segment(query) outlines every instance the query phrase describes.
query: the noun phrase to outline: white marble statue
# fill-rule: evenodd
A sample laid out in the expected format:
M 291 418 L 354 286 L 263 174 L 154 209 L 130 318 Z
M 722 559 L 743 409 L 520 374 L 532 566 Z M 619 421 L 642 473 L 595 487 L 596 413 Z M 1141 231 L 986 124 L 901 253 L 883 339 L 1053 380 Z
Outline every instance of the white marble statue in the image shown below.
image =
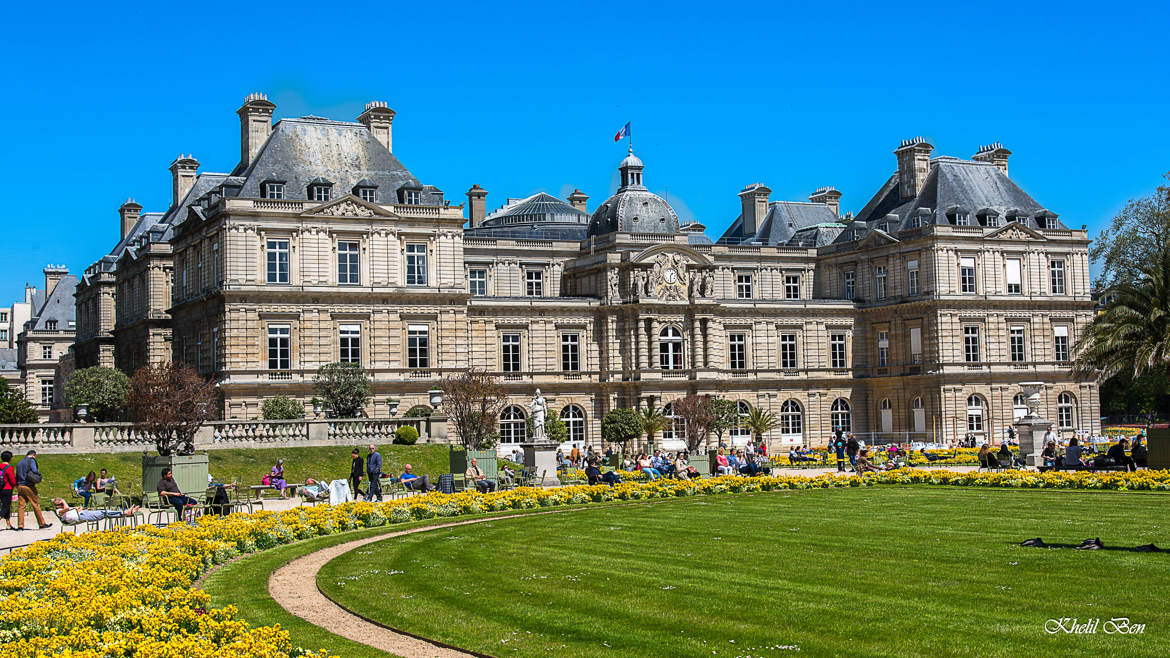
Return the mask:
M 530 404 L 530 410 L 533 423 L 533 441 L 542 441 L 546 440 L 545 425 L 545 420 L 547 409 L 547 404 L 538 387 L 535 392 Z

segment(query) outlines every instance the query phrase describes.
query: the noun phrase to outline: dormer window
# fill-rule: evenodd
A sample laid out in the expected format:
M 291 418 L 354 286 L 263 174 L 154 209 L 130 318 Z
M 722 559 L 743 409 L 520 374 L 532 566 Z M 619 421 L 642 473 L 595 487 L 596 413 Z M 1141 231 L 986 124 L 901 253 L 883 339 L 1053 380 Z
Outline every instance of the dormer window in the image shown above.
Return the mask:
M 284 183 L 278 182 L 270 182 L 264 184 L 264 198 L 268 199 L 281 200 L 285 199 L 285 187 Z
M 421 204 L 421 191 L 417 190 L 404 190 L 403 199 L 403 204 L 413 205 L 417 205 Z
M 51 331 L 56 331 L 58 327 L 58 324 L 56 320 L 47 320 L 45 324 L 46 330 Z
M 961 211 L 955 211 L 947 214 L 947 218 L 950 223 L 955 226 L 970 226 L 970 216 L 968 213 Z
M 323 185 L 314 185 L 309 188 L 309 194 L 310 200 L 320 202 L 329 201 L 331 197 L 331 187 Z
M 1000 226 L 1000 220 L 999 215 L 992 213 L 985 213 L 977 215 L 978 224 L 982 226 L 994 228 Z
M 364 201 L 371 203 L 376 203 L 376 189 L 368 187 L 358 188 L 358 196 Z

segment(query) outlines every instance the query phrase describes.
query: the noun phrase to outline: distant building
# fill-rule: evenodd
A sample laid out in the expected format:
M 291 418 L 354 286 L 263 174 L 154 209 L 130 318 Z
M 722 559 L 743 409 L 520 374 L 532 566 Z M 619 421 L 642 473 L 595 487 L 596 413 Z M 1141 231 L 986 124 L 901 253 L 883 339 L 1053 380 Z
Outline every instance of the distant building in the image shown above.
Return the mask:
M 64 406 L 64 381 L 59 379 L 58 366 L 60 359 L 68 354 L 74 342 L 76 305 L 74 294 L 78 280 L 62 266 L 48 266 L 43 271 L 45 278 L 45 289 L 32 294 L 32 316 L 25 323 L 17 340 L 18 361 L 26 397 L 42 422 L 49 420 L 51 410 Z

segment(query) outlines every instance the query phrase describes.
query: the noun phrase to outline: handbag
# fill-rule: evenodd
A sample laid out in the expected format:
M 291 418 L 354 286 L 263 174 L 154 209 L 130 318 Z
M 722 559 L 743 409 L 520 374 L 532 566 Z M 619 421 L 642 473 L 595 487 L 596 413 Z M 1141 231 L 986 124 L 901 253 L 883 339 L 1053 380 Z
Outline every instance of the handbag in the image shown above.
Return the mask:
M 43 478 L 42 474 L 38 471 L 31 471 L 25 475 L 25 482 L 32 485 L 39 484 Z

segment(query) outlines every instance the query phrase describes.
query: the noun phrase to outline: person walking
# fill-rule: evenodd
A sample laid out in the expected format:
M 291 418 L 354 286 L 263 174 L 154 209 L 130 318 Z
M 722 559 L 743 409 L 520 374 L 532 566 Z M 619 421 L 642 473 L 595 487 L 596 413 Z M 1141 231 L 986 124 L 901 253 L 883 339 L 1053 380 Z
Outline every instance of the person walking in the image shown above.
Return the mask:
M 359 495 L 364 497 L 365 493 L 360 490 L 360 484 L 364 471 L 364 466 L 363 459 L 361 458 L 359 449 L 355 447 L 351 454 L 351 473 L 349 478 L 354 499 L 356 500 Z
M 12 530 L 10 517 L 12 498 L 16 489 L 16 480 L 15 471 L 11 464 L 12 455 L 10 451 L 5 450 L 0 455 L 0 516 L 2 516 L 7 529 Z
M 378 502 L 382 502 L 382 496 L 380 484 L 380 480 L 382 469 L 382 456 L 378 453 L 375 445 L 371 443 L 368 447 L 369 452 L 366 461 L 366 473 L 369 481 L 366 498 L 367 501 L 372 501 L 376 498 Z
M 855 436 L 851 432 L 846 443 L 846 453 L 854 472 L 857 472 L 857 456 L 860 450 L 860 445 Z
M 49 528 L 52 524 L 46 523 L 42 512 L 37 489 L 37 485 L 43 480 L 38 468 L 35 450 L 29 450 L 24 458 L 17 464 L 16 471 L 17 490 L 19 498 L 18 509 L 18 530 L 24 529 L 26 507 L 31 507 L 41 529 Z

